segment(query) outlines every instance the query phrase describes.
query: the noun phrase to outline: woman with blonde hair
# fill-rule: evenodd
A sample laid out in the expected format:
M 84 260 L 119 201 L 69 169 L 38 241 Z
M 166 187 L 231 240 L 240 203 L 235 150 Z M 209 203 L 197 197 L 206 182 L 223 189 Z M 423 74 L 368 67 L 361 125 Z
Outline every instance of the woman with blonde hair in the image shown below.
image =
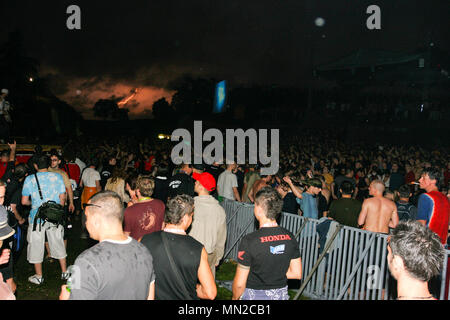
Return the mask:
M 105 190 L 113 191 L 117 193 L 121 198 L 123 203 L 127 204 L 130 200 L 130 197 L 128 195 L 126 191 L 126 184 L 125 180 L 127 177 L 126 172 L 123 168 L 119 167 L 115 167 L 111 176 L 107 181 L 107 182 L 105 186 Z

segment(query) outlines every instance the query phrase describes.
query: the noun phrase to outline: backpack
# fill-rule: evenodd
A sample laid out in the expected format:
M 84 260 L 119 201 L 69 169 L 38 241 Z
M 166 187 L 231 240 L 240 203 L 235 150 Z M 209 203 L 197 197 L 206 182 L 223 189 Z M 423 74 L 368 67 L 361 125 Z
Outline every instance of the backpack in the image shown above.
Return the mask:
M 57 226 L 64 225 L 65 220 L 64 213 L 65 213 L 64 208 L 61 204 L 56 203 L 55 201 L 49 200 L 49 201 L 42 203 L 37 212 L 35 218 L 34 216 L 33 231 L 36 231 L 37 220 L 40 219 L 44 221 L 40 226 L 41 231 L 41 225 L 44 225 L 47 221 L 56 224 Z M 35 172 L 35 176 L 37 183 L 41 200 L 43 200 L 43 198 L 36 172 Z

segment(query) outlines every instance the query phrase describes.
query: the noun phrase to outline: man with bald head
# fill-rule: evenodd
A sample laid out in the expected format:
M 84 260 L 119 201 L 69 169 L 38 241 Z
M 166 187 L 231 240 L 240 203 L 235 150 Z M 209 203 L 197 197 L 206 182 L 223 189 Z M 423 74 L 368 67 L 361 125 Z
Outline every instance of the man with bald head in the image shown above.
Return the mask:
M 122 198 L 116 193 L 111 191 L 101 191 L 91 197 L 85 206 L 86 222 L 86 227 L 92 239 L 99 241 L 96 245 L 86 250 L 77 257 L 71 273 L 71 284 L 69 289 L 65 284 L 61 289 L 60 300 L 135 300 L 154 299 L 155 281 L 155 275 L 153 267 L 153 257 L 144 245 L 125 234 L 122 227 L 124 214 Z
M 373 196 L 372 198 L 368 198 L 363 202 L 361 211 L 358 220 L 358 225 L 362 227 L 365 230 L 374 232 L 387 233 L 389 232 L 389 228 L 395 228 L 399 221 L 396 204 L 382 195 L 385 189 L 384 183 L 379 180 L 374 180 L 369 187 L 369 195 Z

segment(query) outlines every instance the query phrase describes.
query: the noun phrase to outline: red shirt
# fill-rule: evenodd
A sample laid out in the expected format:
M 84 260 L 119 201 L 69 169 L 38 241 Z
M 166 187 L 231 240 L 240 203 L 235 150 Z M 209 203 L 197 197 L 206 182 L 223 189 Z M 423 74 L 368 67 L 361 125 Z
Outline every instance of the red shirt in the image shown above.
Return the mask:
M 8 162 L 0 162 L 0 179 L 2 178 L 6 171 L 8 164 Z
M 448 198 L 438 191 L 433 191 L 419 195 L 418 206 L 417 220 L 425 220 L 429 229 L 436 233 L 441 239 L 441 243 L 445 245 L 447 241 L 450 211 L 450 204 Z
M 79 185 L 80 181 L 80 174 L 81 174 L 79 166 L 75 163 L 68 163 L 61 169 L 64 171 L 68 174 L 70 180 L 71 179 L 72 179 L 76 181 L 77 185 Z
M 146 234 L 161 230 L 164 219 L 165 205 L 161 200 L 153 199 L 154 200 L 137 203 L 127 208 L 124 213 L 124 231 L 129 232 L 131 237 L 138 241 Z
M 150 172 L 152 168 L 152 161 L 155 157 L 153 155 L 151 156 L 150 156 L 148 160 L 145 163 L 145 168 L 144 170 L 148 172 Z
M 415 175 L 413 171 L 411 171 L 407 173 L 405 177 L 405 184 L 410 184 L 410 183 L 415 181 Z

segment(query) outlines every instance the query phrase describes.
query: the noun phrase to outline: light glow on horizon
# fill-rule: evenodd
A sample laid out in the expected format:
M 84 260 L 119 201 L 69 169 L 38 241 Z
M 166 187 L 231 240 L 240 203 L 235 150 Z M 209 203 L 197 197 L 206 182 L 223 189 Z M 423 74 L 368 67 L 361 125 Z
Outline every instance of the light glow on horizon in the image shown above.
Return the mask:
M 119 107 L 121 105 L 126 105 L 129 101 L 135 97 L 139 90 L 137 87 L 136 89 L 134 89 L 132 94 L 127 98 L 124 98 L 122 101 L 118 102 Z

